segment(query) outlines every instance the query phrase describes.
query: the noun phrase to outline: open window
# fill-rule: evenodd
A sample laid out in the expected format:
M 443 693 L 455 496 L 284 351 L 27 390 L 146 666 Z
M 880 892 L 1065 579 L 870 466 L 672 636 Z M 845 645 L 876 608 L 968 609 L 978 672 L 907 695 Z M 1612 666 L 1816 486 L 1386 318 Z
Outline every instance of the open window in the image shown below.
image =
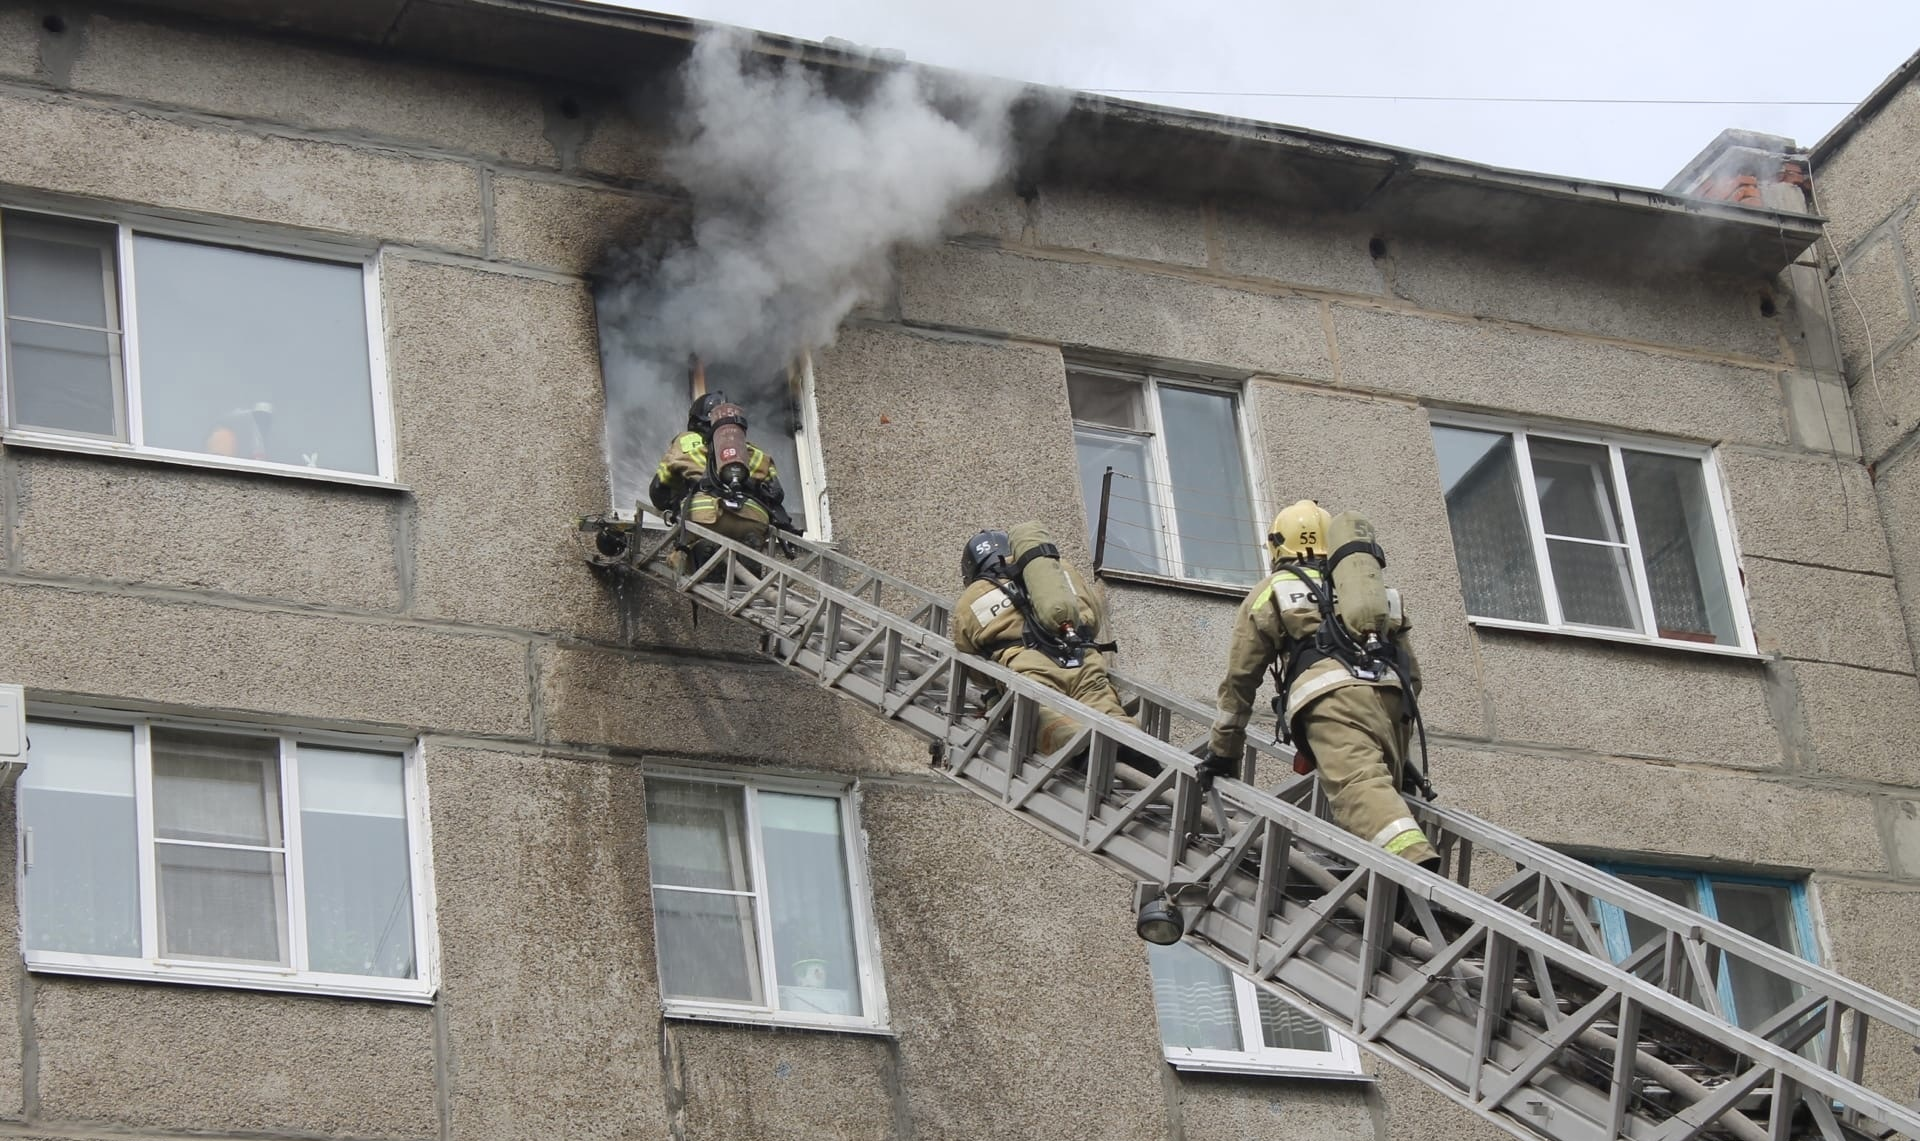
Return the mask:
M 723 392 L 746 411 L 749 440 L 769 454 L 786 492 L 786 509 L 809 538 L 829 540 L 823 472 L 820 462 L 811 359 L 803 356 L 785 368 L 754 375 L 724 361 L 707 362 L 697 370 L 685 359 L 672 360 L 612 351 L 603 343 L 607 444 L 614 515 L 632 519 L 637 505 L 647 505 L 648 486 L 671 441 L 686 430 L 688 408 L 694 399 L 709 392 Z

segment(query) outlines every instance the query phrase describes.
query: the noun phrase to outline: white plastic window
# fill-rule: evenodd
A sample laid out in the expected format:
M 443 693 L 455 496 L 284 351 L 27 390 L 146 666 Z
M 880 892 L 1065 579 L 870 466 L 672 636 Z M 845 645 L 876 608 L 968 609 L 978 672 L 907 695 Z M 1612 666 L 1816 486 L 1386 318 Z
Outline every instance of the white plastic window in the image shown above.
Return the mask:
M 105 722 L 36 716 L 28 722 L 29 747 L 17 797 L 23 943 L 32 970 L 365 996 L 425 999 L 431 994 L 418 765 L 415 756 L 395 747 L 147 720 Z
M 373 259 L 339 260 L 190 239 L 142 224 L 95 220 L 0 209 L 0 309 L 6 319 L 0 366 L 7 440 L 174 458 L 206 464 L 375 481 L 392 480 L 390 424 L 378 321 L 378 283 Z
M 1487 625 L 1553 629 L 1618 639 L 1750 652 L 1753 642 L 1719 477 L 1710 451 L 1648 441 L 1586 437 L 1468 421 L 1434 425 L 1435 443 L 1467 609 L 1476 622 Z
M 851 802 L 844 794 L 801 785 L 785 786 L 677 776 L 649 776 L 646 782 L 657 956 L 663 995 L 668 1013 L 722 1020 L 776 1022 L 849 1029 L 877 1029 L 885 1025 L 884 1001 Z
M 1301 1076 L 1352 1077 L 1361 1075 L 1357 1046 L 1317 1021 L 1182 942 L 1170 946 L 1148 945 L 1156 1005 L 1165 1058 L 1177 1068 L 1248 1073 L 1271 1073 Z
M 606 443 L 615 516 L 633 519 L 637 505 L 651 512 L 647 489 L 670 442 L 686 431 L 688 409 L 697 396 L 719 391 L 744 409 L 750 442 L 769 453 L 785 492 L 784 507 L 809 539 L 831 539 L 824 471 L 820 450 L 811 361 L 805 356 L 786 369 L 754 377 L 721 363 L 707 364 L 697 379 L 686 362 L 633 353 L 607 341 L 618 334 L 609 326 L 602 333 L 603 380 L 606 402 Z
M 1256 516 L 1238 392 L 1222 386 L 1076 367 L 1067 377 L 1083 496 L 1100 570 L 1228 585 L 1249 585 L 1261 575 L 1263 523 Z

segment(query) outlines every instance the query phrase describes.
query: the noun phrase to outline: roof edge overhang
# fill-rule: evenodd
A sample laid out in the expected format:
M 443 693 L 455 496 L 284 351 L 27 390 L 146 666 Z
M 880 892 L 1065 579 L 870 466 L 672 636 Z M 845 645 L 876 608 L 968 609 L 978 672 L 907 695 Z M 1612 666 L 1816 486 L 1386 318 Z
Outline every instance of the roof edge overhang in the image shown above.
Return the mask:
M 1920 78 L 1920 51 L 1916 51 L 1875 88 L 1865 99 L 1830 129 L 1827 134 L 1814 145 L 1810 152 L 1813 161 L 1819 166 L 1824 166 L 1831 155 L 1899 94 L 1907 86 Z
M 1821 218 L 1721 203 L 1656 190 L 1514 170 L 1288 126 L 1092 95 L 1029 87 L 1019 176 L 1031 180 L 1131 186 L 1164 192 L 1234 197 L 1289 217 L 1359 217 L 1387 232 L 1449 232 L 1455 241 L 1493 243 L 1529 255 L 1628 261 L 1643 268 L 1752 274 L 1779 272 L 1819 235 Z M 120 0 L 119 8 L 168 13 L 230 26 L 539 77 L 548 82 L 618 90 L 641 86 L 678 62 L 709 22 L 576 0 L 330 0 Z M 825 69 L 869 73 L 902 65 L 899 55 L 755 31 L 753 49 Z M 934 76 L 958 73 L 914 64 Z

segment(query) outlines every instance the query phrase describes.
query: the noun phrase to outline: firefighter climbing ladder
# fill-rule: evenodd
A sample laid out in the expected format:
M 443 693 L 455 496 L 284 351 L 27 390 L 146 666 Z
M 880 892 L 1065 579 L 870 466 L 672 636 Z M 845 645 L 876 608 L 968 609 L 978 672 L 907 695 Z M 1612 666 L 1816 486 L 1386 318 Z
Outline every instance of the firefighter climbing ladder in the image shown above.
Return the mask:
M 1920 1011 L 1471 816 L 1433 804 L 1417 809 L 1445 864 L 1437 876 L 1361 842 L 1324 819 L 1312 779 L 1293 779 L 1285 750 L 1255 745 L 1249 762 L 1291 778 L 1274 793 L 1224 778 L 1207 797 L 1194 779 L 1195 756 L 1168 738 L 1204 727 L 1212 711 L 1150 684 L 1115 675 L 1123 696 L 1139 700 L 1137 729 L 981 659 L 959 654 L 945 638 L 948 603 L 905 582 L 801 539 L 790 561 L 758 554 L 695 525 L 654 532 L 591 520 L 582 526 L 595 564 L 654 581 L 761 633 L 767 655 L 933 742 L 936 765 L 957 783 L 1162 895 L 1184 916 L 1189 943 L 1520 1138 L 1680 1141 L 1705 1136 L 1745 1141 L 1919 1139 Z M 1725 1016 L 1722 995 L 1731 963 L 1790 998 L 1759 1025 L 1737 1026 Z M 1033 741 L 1041 708 L 1072 716 L 1084 729 L 1056 754 L 1040 754 Z M 1622 962 L 1609 956 L 1591 901 L 1619 908 L 1635 945 Z M 711 544 L 712 553 L 680 575 L 668 559 L 682 538 Z M 1157 763 L 1157 774 L 1123 763 L 1122 746 Z

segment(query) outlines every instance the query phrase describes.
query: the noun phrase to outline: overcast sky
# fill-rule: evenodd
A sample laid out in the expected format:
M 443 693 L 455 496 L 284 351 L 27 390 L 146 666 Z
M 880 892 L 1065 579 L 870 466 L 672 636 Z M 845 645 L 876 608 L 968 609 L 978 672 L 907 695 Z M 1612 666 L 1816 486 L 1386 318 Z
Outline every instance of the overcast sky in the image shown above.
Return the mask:
M 1858 102 L 1920 45 L 1920 0 L 1619 0 L 1597 5 L 1555 0 L 1353 0 L 1305 4 L 1283 0 L 643 0 L 626 6 L 732 23 L 819 41 L 830 36 L 903 52 L 918 61 L 1081 89 L 1154 89 L 1123 97 L 1249 117 L 1516 168 L 1646 186 L 1661 186 L 1724 127 L 1740 127 L 1787 135 L 1809 146 L 1848 110 L 1846 106 L 1728 106 L 1451 102 L 1191 95 L 1186 91 L 1385 96 L 1470 96 L 1537 99 L 1769 100 Z

